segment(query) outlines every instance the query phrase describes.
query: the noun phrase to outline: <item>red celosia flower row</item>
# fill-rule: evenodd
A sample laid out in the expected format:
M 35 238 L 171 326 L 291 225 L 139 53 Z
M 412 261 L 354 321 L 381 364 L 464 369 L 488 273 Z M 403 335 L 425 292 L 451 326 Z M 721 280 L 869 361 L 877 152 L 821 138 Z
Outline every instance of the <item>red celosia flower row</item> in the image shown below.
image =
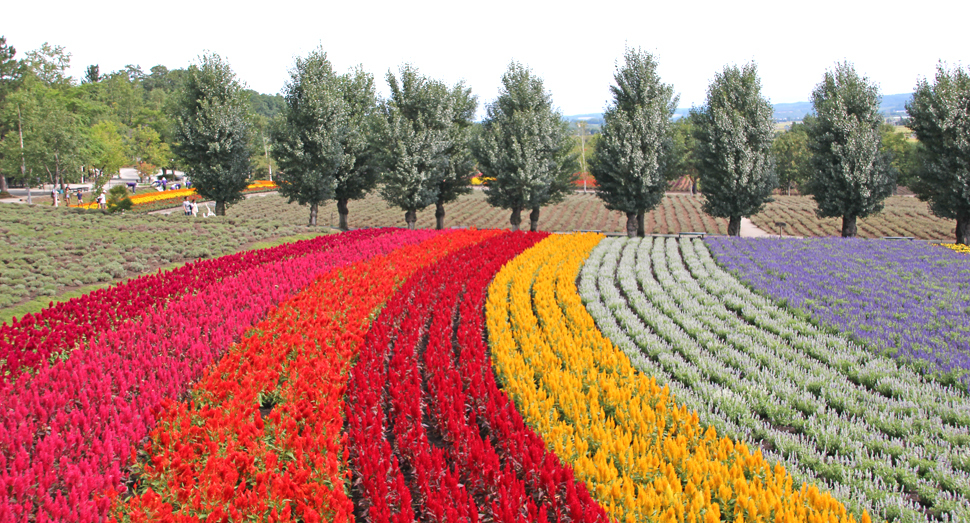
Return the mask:
M 147 275 L 52 306 L 39 313 L 26 315 L 10 324 L 0 325 L 0 381 L 13 381 L 26 369 L 33 369 L 47 362 L 52 354 L 73 349 L 83 342 L 126 321 L 137 321 L 149 311 L 183 295 L 204 293 L 208 287 L 250 268 L 329 249 L 356 239 L 366 239 L 388 233 L 391 228 L 351 232 L 345 235 L 330 235 L 262 250 L 248 251 L 213 259 L 197 261 L 167 272 Z
M 402 232 L 394 234 L 339 235 L 327 249 L 247 268 L 204 287 L 205 292 L 191 292 L 158 308 L 148 308 L 140 322 L 125 322 L 88 340 L 66 360 L 37 368 L 36 374 L 5 385 L 0 400 L 0 522 L 32 520 L 97 521 L 103 518 L 110 505 L 109 495 L 121 486 L 122 468 L 128 464 L 132 446 L 148 434 L 164 401 L 179 397 L 210 363 L 278 303 L 294 294 L 327 270 L 382 254 L 429 237 L 427 232 Z
M 442 235 L 354 265 L 330 271 L 298 295 L 283 304 L 255 328 L 252 335 L 230 349 L 225 357 L 207 372 L 192 393 L 192 402 L 168 404 L 146 447 L 148 458 L 139 471 L 137 495 L 113 512 L 116 519 L 134 521 L 239 521 L 254 518 L 263 521 L 351 521 L 353 508 L 346 494 L 342 402 L 348 368 L 373 318 L 374 311 L 415 271 L 458 249 L 494 235 L 498 232 L 469 230 Z
M 354 487 L 360 499 L 358 516 L 371 523 L 426 521 L 608 521 L 605 511 L 593 501 L 587 490 L 526 425 L 509 399 L 496 387 L 485 342 L 483 308 L 489 282 L 502 265 L 543 238 L 545 234 L 508 233 L 463 250 L 416 274 L 387 305 L 367 336 L 348 386 L 348 434 Z

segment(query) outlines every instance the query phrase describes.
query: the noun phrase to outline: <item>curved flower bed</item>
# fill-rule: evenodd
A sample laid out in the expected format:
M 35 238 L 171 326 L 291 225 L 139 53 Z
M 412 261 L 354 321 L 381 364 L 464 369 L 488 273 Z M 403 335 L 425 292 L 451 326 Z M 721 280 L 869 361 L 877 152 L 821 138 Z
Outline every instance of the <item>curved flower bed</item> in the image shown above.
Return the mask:
M 24 372 L 34 372 L 38 366 L 62 359 L 63 352 L 73 350 L 100 334 L 114 329 L 126 322 L 139 321 L 152 309 L 158 310 L 171 301 L 186 295 L 205 293 L 213 285 L 256 267 L 325 251 L 391 233 L 393 229 L 377 229 L 338 235 L 324 236 L 261 250 L 243 252 L 212 259 L 194 261 L 170 271 L 143 276 L 54 305 L 36 314 L 28 314 L 10 324 L 0 325 L 0 381 L 6 382 L 13 381 Z
M 628 358 L 597 330 L 574 286 L 581 265 L 602 236 L 588 234 L 551 237 L 516 259 L 500 272 L 491 286 L 487 307 L 487 323 L 495 373 L 526 419 L 566 463 L 572 463 L 579 478 L 585 481 L 596 499 L 619 521 L 676 520 L 691 521 L 754 520 L 797 521 L 825 520 L 855 521 L 842 504 L 810 484 L 798 488 L 781 465 L 771 466 L 759 452 L 751 452 L 745 444 L 718 436 L 715 428 L 702 429 L 697 414 L 675 404 L 667 389 L 634 370 Z
M 141 322 L 125 322 L 113 330 L 99 332 L 63 361 L 41 367 L 28 379 L 21 379 L 6 386 L 0 396 L 0 492 L 5 492 L 5 503 L 0 504 L 0 521 L 46 520 L 99 521 L 111 504 L 107 496 L 118 489 L 133 446 L 153 427 L 162 404 L 183 394 L 201 372 L 276 304 L 295 293 L 321 273 L 419 241 L 430 233 L 402 232 L 339 244 L 328 250 L 248 268 L 207 287 L 206 293 L 188 294 L 144 315 Z
M 700 240 L 646 239 L 607 239 L 596 248 L 583 267 L 580 294 L 601 331 L 628 355 L 636 368 L 674 390 L 679 401 L 698 412 L 701 422 L 734 439 L 759 444 L 768 460 L 781 462 L 796 479 L 823 486 L 858 515 L 865 511 L 893 521 L 964 520 L 970 513 L 970 460 L 965 458 L 970 444 L 970 396 L 926 380 L 908 368 L 841 337 L 830 335 L 752 292 L 716 265 Z
M 970 391 L 970 257 L 919 242 L 831 238 L 825 239 L 770 239 L 712 238 L 707 242 L 718 263 L 757 290 L 855 338 L 878 351 L 887 351 L 947 383 L 960 383 Z
M 456 253 L 415 275 L 385 307 L 367 337 L 361 356 L 353 371 L 348 393 L 349 444 L 360 518 L 369 522 L 410 521 L 607 521 L 606 515 L 584 488 L 524 423 L 506 396 L 496 387 L 484 342 L 484 323 L 482 313 L 486 290 L 494 274 L 510 259 L 547 235 L 543 234 L 507 233 Z
M 154 210 L 156 208 L 165 208 L 177 204 L 176 200 L 187 197 L 191 200 L 197 200 L 200 198 L 195 189 L 190 188 L 182 189 L 148 192 L 135 194 L 129 196 L 133 205 L 132 211 Z M 242 192 L 245 194 L 277 190 L 278 188 L 274 182 L 263 180 L 258 180 L 248 185 Z M 95 209 L 99 207 L 95 201 L 78 206 L 79 208 L 90 209 Z M 156 205 L 161 203 L 167 204 L 162 206 Z
M 254 518 L 262 520 L 351 521 L 352 507 L 343 487 L 346 468 L 341 430 L 343 424 L 342 403 L 348 369 L 377 309 L 412 273 L 453 251 L 495 235 L 494 231 L 470 231 L 443 233 L 428 231 L 401 232 L 397 234 L 427 240 L 327 272 L 300 294 L 282 304 L 201 379 L 188 402 L 168 403 L 145 448 L 146 462 L 137 467 L 136 495 L 115 511 L 116 519 L 135 521 L 220 521 L 229 516 L 233 521 Z

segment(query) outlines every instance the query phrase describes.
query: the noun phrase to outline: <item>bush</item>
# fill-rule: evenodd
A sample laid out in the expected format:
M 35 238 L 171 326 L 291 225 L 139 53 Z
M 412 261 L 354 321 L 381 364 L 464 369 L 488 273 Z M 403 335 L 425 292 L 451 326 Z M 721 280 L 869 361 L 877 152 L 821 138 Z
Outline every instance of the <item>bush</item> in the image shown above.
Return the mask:
M 110 212 L 126 211 L 132 208 L 133 204 L 127 192 L 127 188 L 122 185 L 118 185 L 109 190 L 108 194 L 107 207 Z

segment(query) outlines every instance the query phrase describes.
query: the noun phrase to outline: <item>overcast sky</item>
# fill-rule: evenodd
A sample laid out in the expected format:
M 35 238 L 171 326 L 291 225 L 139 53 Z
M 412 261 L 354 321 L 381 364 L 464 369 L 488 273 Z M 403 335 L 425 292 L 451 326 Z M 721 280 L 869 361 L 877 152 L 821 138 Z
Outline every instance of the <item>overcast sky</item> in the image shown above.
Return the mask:
M 600 112 L 606 107 L 616 61 L 622 59 L 624 46 L 639 47 L 656 55 L 662 80 L 673 85 L 683 107 L 703 104 L 709 80 L 727 64 L 757 63 L 764 94 L 773 103 L 806 101 L 825 70 L 846 59 L 854 63 L 857 71 L 878 83 L 884 95 L 911 92 L 918 76 L 931 76 L 939 59 L 953 65 L 970 63 L 970 41 L 966 27 L 970 6 L 967 1 L 865 2 L 854 0 L 815 0 L 810 2 L 728 1 L 631 1 L 540 2 L 497 0 L 471 3 L 444 1 L 238 2 L 171 0 L 160 2 L 50 0 L 46 2 L 7 2 L 0 31 L 18 51 L 18 57 L 46 42 L 64 46 L 72 55 L 72 75 L 79 79 L 87 65 L 96 64 L 106 73 L 134 63 L 146 70 L 157 64 L 179 69 L 198 62 L 199 55 L 208 50 L 224 56 L 247 86 L 262 93 L 279 93 L 296 58 L 321 45 L 339 72 L 359 64 L 375 75 L 381 93 L 387 93 L 385 73 L 409 61 L 424 74 L 453 83 L 463 79 L 484 104 L 496 98 L 501 76 L 511 59 L 523 62 L 542 78 L 555 103 L 565 115 Z

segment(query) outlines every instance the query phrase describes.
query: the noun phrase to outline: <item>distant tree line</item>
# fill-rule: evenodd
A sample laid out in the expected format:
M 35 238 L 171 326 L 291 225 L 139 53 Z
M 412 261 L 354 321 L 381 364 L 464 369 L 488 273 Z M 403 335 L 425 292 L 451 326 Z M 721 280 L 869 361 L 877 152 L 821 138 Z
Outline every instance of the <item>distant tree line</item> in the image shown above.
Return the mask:
M 705 104 L 674 121 L 678 98 L 672 86 L 660 80 L 654 55 L 628 48 L 614 75 L 613 97 L 596 134 L 589 136 L 585 125 L 570 126 L 555 107 L 539 76 L 526 66 L 512 61 L 483 122 L 473 122 L 479 100 L 463 82 L 451 86 L 424 75 L 412 63 L 386 75 L 390 97 L 378 97 L 373 77 L 359 66 L 345 73 L 336 73 L 322 48 L 297 59 L 282 95 L 263 95 L 245 88 L 222 57 L 209 53 L 187 69 L 152 68 L 146 73 L 137 65 L 103 75 L 96 64 L 88 67 L 80 83 L 65 75 L 71 56 L 61 47 L 46 44 L 22 57 L 0 36 L 0 191 L 7 191 L 7 182 L 28 186 L 75 183 L 83 177 L 100 187 L 123 166 L 136 166 L 145 176 L 174 168 L 188 172 L 201 196 L 215 200 L 218 214 L 224 214 L 251 179 L 273 176 L 283 196 L 310 208 L 310 225 L 316 225 L 320 206 L 335 200 L 342 230 L 350 227 L 348 203 L 376 190 L 391 205 L 402 209 L 406 226 L 415 227 L 417 212 L 434 204 L 437 228 L 445 227 L 445 206 L 470 190 L 472 176 L 482 178 L 488 203 L 509 211 L 511 228 L 518 229 L 527 210 L 530 230 L 537 230 L 542 207 L 562 200 L 590 173 L 607 208 L 626 213 L 628 235 L 645 235 L 643 215 L 659 204 L 672 179 L 687 176 L 693 192 L 702 191 L 706 213 L 729 220 L 728 234 L 739 234 L 741 218 L 760 212 L 777 189 L 812 195 L 819 215 L 843 218 L 842 236 L 856 235 L 856 220 L 878 212 L 900 183 L 909 187 L 941 217 L 957 220 L 956 241 L 967 244 L 970 225 L 970 82 L 966 70 L 939 65 L 935 81 L 920 80 L 907 112 L 915 140 L 884 123 L 878 113 L 880 94 L 874 84 L 843 62 L 826 72 L 812 93 L 813 115 L 779 133 L 773 129 L 772 108 L 762 93 L 756 65 L 726 66 L 710 83 Z

